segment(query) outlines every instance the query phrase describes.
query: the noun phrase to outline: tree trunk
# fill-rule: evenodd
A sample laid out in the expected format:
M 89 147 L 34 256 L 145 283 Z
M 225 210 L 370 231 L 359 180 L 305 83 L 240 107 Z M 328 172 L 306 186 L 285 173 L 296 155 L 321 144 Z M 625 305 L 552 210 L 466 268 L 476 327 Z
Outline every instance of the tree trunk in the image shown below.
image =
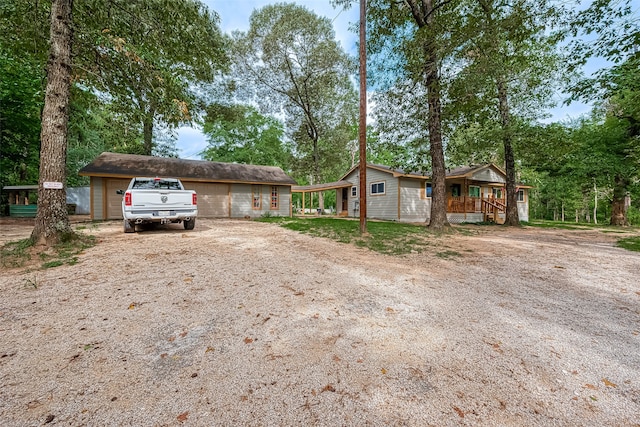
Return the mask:
M 38 206 L 34 229 L 31 235 L 31 242 L 38 244 L 43 243 L 49 245 L 58 244 L 63 236 L 72 232 L 69 222 L 66 204 L 66 163 L 70 89 L 71 81 L 72 14 L 72 0 L 53 0 L 51 5 L 50 48 L 47 70 L 47 80 L 44 106 L 42 114 L 40 164 L 39 177 Z
M 442 140 L 441 107 L 440 80 L 438 65 L 438 57 L 434 40 L 430 39 L 425 42 L 424 46 L 425 64 L 424 71 L 428 102 L 428 122 L 432 175 L 432 199 L 429 228 L 437 230 L 450 226 L 446 214 L 447 207 L 446 178 L 446 173 Z M 427 26 L 433 26 L 433 6 L 430 0 L 425 0 L 425 7 L 427 15 L 423 22 Z
M 143 144 L 144 153 L 142 154 L 146 155 L 151 156 L 153 151 L 153 119 L 155 113 L 151 112 L 146 115 L 143 121 L 143 130 L 144 146 Z
M 611 208 L 612 213 L 611 216 L 611 225 L 620 226 L 629 226 L 626 215 L 627 211 L 627 207 L 626 203 L 628 180 L 618 174 L 615 178 Z
M 519 218 L 517 205 L 516 188 L 515 160 L 512 146 L 511 121 L 506 83 L 501 76 L 497 83 L 502 132 L 505 160 L 506 184 L 506 212 L 504 225 L 509 226 L 519 226 Z
M 597 224 L 597 213 L 598 201 L 598 197 L 597 186 L 595 180 L 594 181 L 594 203 L 593 216 L 594 224 Z

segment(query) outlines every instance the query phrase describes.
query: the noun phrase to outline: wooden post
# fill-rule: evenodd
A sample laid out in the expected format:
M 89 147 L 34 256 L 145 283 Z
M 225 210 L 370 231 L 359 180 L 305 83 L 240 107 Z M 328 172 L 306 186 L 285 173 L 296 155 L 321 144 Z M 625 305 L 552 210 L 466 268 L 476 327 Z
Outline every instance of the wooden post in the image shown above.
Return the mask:
M 359 119 L 359 169 L 360 207 L 359 215 L 360 223 L 360 233 L 364 235 L 367 231 L 366 218 L 367 213 L 366 194 L 366 112 L 366 18 L 366 0 L 360 0 L 359 47 L 359 69 L 360 87 L 359 102 L 360 100 Z

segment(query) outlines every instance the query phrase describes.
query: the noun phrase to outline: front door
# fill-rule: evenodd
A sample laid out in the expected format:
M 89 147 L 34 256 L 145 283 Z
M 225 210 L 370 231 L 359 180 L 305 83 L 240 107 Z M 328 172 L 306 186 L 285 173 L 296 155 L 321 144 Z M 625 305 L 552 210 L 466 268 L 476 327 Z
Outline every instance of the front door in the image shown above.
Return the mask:
M 348 201 L 349 189 L 347 188 L 343 188 L 342 191 L 342 206 L 341 210 L 344 211 L 348 211 Z

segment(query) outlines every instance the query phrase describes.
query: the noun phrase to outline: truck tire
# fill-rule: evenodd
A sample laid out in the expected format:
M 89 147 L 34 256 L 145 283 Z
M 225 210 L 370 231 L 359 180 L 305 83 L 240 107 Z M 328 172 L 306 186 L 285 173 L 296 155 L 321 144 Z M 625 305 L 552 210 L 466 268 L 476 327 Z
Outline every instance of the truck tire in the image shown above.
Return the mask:
M 127 233 L 134 233 L 135 231 L 135 224 L 133 224 L 129 221 L 125 219 L 123 222 L 124 228 L 124 232 Z
M 193 230 L 195 226 L 195 218 L 192 219 L 183 221 L 184 229 L 189 230 Z

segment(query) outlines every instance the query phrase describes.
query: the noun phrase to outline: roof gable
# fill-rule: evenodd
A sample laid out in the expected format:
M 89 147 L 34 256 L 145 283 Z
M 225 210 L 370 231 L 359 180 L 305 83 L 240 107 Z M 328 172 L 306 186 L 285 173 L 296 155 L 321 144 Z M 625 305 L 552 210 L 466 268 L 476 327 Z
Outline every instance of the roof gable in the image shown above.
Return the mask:
M 123 177 L 146 176 L 175 177 L 183 180 L 219 182 L 263 183 L 268 184 L 293 185 L 297 183 L 279 167 L 216 162 L 171 158 L 104 152 L 86 166 L 79 171 L 79 175 L 84 176 Z
M 506 173 L 495 165 L 493 164 L 463 166 L 450 170 L 447 174 L 447 178 L 466 178 L 472 180 L 484 182 L 505 183 L 506 181 Z

